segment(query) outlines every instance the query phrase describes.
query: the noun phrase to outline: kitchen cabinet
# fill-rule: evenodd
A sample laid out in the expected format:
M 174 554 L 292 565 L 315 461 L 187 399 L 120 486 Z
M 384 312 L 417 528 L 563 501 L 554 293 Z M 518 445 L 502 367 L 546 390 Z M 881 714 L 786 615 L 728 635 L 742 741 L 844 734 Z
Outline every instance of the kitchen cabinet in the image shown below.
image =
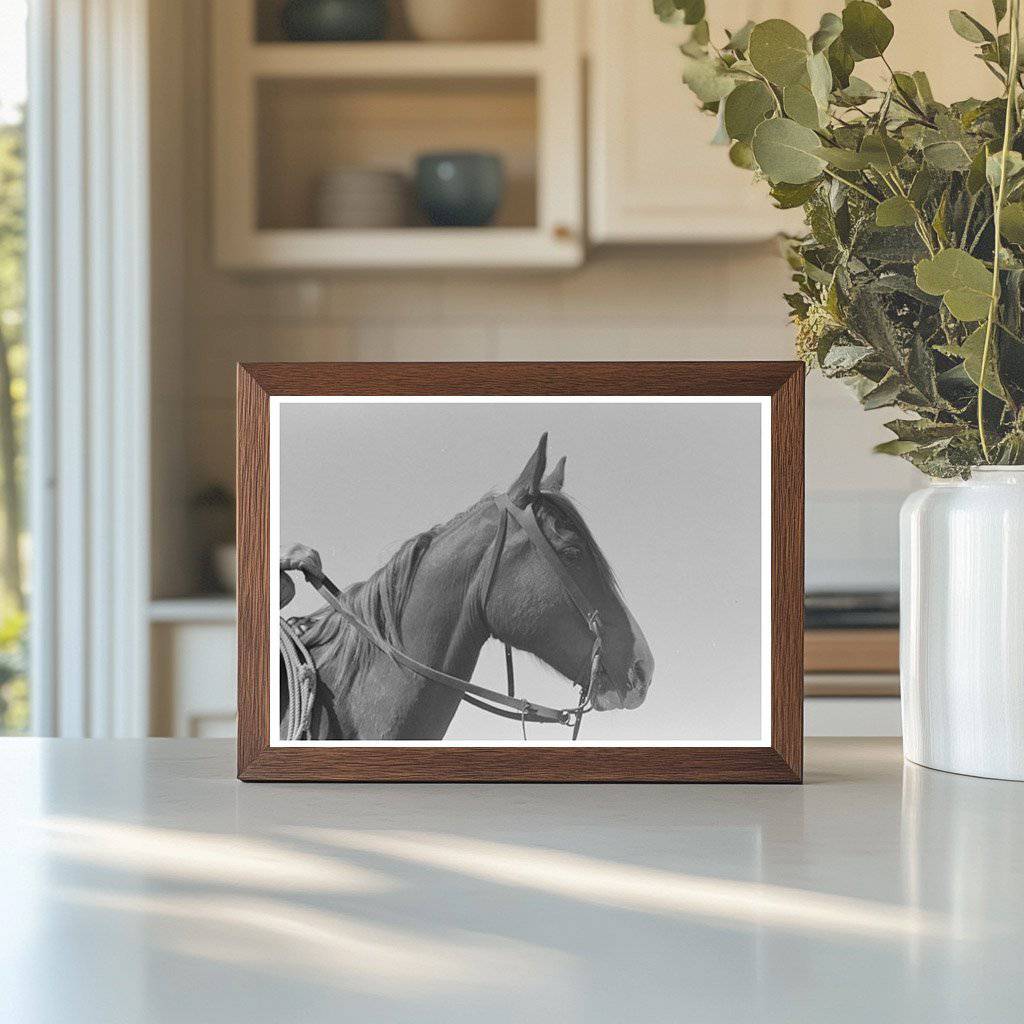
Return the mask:
M 274 0 L 218 0 L 211 8 L 214 255 L 218 267 L 233 269 L 468 267 L 561 267 L 577 265 L 583 259 L 583 174 L 580 0 L 535 0 L 534 38 L 487 42 L 436 42 L 411 39 L 407 33 L 373 42 L 293 42 L 282 38 Z M 506 188 L 493 226 L 464 228 L 430 226 L 412 203 L 401 227 L 324 227 L 316 221 L 314 196 L 325 177 L 341 168 L 399 172 L 410 179 L 418 154 L 454 150 L 497 152 L 504 164 Z
M 689 27 L 660 23 L 647 2 L 591 0 L 589 11 L 588 195 L 590 238 L 597 243 L 630 242 L 719 242 L 764 239 L 801 224 L 798 210 L 781 215 L 768 201 L 766 184 L 753 182 L 750 173 L 730 164 L 725 148 L 708 144 L 716 131 L 715 120 L 700 111 L 689 90 L 682 83 L 678 45 L 688 37 Z M 784 17 L 802 25 L 817 25 L 819 4 L 781 0 L 746 0 L 710 8 L 710 17 L 734 29 L 748 20 Z
M 235 736 L 236 706 L 236 652 L 235 603 L 232 598 L 215 598 L 156 600 L 150 605 L 151 639 L 151 715 L 150 730 L 152 735 L 200 738 Z

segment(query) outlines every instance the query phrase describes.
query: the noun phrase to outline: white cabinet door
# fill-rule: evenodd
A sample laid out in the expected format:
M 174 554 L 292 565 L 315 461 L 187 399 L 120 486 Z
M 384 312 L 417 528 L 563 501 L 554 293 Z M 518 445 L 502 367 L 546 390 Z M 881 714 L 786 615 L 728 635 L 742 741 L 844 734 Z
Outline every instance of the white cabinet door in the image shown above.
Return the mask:
M 234 621 L 185 621 L 155 622 L 151 634 L 151 684 L 153 708 L 152 735 L 197 738 L 217 738 L 235 735 L 236 705 L 236 632 Z
M 765 183 L 754 184 L 750 173 L 731 165 L 725 147 L 709 145 L 716 128 L 714 119 L 698 110 L 696 102 L 681 80 L 682 67 L 678 46 L 688 37 L 689 27 L 664 25 L 655 17 L 650 0 L 589 0 L 589 195 L 590 237 L 593 242 L 695 242 L 760 239 L 800 226 L 799 211 L 783 213 L 771 206 Z M 712 31 L 718 36 L 723 28 L 738 29 L 747 19 L 788 18 L 807 31 L 817 27 L 821 4 L 803 0 L 739 0 L 711 7 Z
M 682 83 L 678 44 L 688 36 L 688 27 L 660 24 L 648 0 L 589 0 L 589 197 L 590 237 L 593 242 L 692 242 L 759 239 L 787 230 L 798 230 L 802 222 L 799 211 L 780 212 L 771 207 L 765 184 L 753 184 L 749 173 L 730 165 L 725 148 L 708 145 L 715 131 L 714 119 L 700 112 L 689 90 Z M 897 29 L 888 57 L 897 69 L 928 71 L 936 97 L 946 102 L 974 95 L 983 98 L 997 94 L 999 84 L 973 56 L 973 47 L 952 32 L 944 7 L 905 2 L 887 10 Z M 816 29 L 821 12 L 843 6 L 808 0 L 737 0 L 709 5 L 712 30 L 717 39 L 723 28 L 738 28 L 748 19 L 786 18 L 808 33 Z M 990 0 L 969 0 L 959 5 L 989 25 L 992 19 Z M 888 76 L 879 61 L 859 65 L 858 75 L 874 80 Z

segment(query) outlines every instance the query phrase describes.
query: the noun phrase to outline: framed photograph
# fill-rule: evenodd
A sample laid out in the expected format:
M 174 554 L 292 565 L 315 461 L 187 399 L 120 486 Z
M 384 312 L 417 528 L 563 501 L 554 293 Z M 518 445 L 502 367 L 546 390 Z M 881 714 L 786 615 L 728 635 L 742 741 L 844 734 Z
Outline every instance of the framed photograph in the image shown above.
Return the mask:
M 803 365 L 797 362 L 603 362 L 599 363 L 393 363 L 245 364 L 238 367 L 238 773 L 242 780 L 799 782 L 802 771 L 803 530 Z

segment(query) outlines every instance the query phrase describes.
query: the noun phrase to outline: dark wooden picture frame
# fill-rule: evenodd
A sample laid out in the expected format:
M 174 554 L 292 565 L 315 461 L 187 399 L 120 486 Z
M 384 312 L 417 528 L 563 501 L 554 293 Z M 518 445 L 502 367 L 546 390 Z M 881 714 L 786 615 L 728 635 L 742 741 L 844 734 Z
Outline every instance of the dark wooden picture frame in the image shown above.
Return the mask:
M 803 726 L 804 448 L 804 366 L 797 361 L 766 362 L 420 363 L 297 363 L 239 364 L 237 377 L 238 690 L 238 778 L 245 781 L 383 781 L 800 782 L 802 778 Z M 270 397 L 334 395 L 484 395 L 768 396 L 771 409 L 771 746 L 731 747 L 455 746 L 322 747 L 270 746 L 270 574 L 273 570 L 269 545 Z

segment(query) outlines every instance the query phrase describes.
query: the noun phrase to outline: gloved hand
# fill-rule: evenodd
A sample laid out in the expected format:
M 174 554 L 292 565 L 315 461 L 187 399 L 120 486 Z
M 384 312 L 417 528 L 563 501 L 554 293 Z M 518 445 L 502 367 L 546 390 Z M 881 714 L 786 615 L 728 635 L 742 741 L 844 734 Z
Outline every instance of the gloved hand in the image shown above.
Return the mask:
M 301 571 L 309 582 L 316 584 L 324 577 L 320 555 L 316 550 L 297 543 L 286 550 L 280 557 L 280 607 L 284 607 L 294 598 L 295 588 L 293 580 L 286 574 L 290 571 Z

